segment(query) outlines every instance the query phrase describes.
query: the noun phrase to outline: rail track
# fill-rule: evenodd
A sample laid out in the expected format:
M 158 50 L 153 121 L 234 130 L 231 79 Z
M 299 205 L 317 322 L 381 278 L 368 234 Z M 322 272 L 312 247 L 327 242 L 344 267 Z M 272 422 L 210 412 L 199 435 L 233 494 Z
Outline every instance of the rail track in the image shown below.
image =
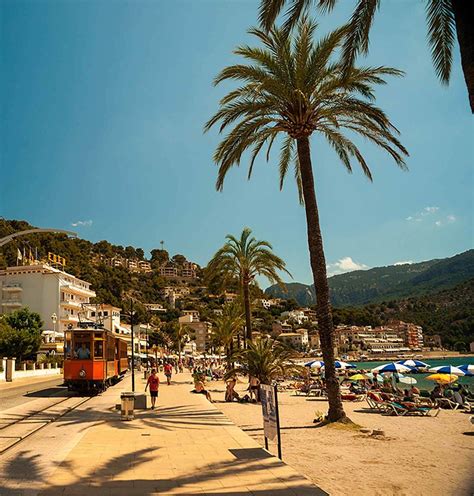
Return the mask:
M 17 418 L 12 418 L 7 414 L 0 412 L 0 456 L 32 435 L 53 422 L 66 415 L 91 399 L 93 397 L 83 397 L 72 396 L 63 398 L 59 401 L 47 405 L 42 409 L 27 413 Z

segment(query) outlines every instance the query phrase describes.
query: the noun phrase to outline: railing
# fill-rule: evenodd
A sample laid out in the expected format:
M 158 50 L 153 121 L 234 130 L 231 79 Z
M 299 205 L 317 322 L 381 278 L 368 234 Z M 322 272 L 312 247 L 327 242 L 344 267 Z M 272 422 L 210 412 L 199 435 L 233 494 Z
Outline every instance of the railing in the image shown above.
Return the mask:
M 14 291 L 18 290 L 22 290 L 22 286 L 21 283 L 7 283 L 3 285 L 2 289 L 5 291 L 13 290 Z

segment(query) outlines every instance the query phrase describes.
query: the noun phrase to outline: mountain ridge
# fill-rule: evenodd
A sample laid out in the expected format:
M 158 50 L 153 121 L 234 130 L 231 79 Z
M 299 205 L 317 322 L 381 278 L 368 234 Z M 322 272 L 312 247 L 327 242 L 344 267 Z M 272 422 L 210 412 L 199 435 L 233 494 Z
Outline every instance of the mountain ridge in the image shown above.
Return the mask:
M 474 248 L 456 255 L 442 259 L 435 259 L 412 264 L 392 265 L 340 274 L 328 278 L 332 304 L 337 307 L 352 306 L 359 306 L 383 301 L 424 295 L 451 288 L 474 277 Z M 275 284 L 265 289 L 265 295 L 287 299 L 295 299 L 300 305 L 310 306 L 315 304 L 314 286 L 296 282 L 286 284 L 286 291 Z

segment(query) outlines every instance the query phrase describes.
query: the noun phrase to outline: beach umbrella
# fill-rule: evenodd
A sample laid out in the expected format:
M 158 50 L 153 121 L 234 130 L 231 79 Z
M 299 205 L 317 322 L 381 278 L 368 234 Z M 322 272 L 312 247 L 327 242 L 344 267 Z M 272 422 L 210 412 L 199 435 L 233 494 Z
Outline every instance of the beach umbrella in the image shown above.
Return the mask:
M 466 375 L 474 375 L 474 365 L 472 364 L 466 364 L 458 366 L 458 368 L 466 373 Z
M 367 380 L 368 378 L 369 377 L 363 374 L 356 374 L 354 375 L 349 377 L 348 379 L 352 381 Z
M 395 362 L 398 364 L 404 365 L 408 367 L 415 368 L 426 368 L 430 365 L 426 363 L 418 360 L 408 359 L 406 360 L 402 360 Z
M 457 367 L 448 365 L 449 366 L 439 366 L 430 368 L 428 371 L 433 373 L 444 374 L 449 374 L 458 376 L 462 376 L 466 375 L 466 372 L 461 369 Z
M 319 360 L 314 360 L 316 361 L 311 361 L 304 364 L 306 367 L 315 368 L 319 368 L 324 367 L 324 362 Z
M 455 375 L 450 374 L 436 373 L 438 374 L 433 374 L 426 377 L 427 380 L 431 380 L 436 382 L 440 384 L 449 384 L 456 381 L 459 378 Z
M 417 381 L 415 378 L 411 377 L 403 376 L 399 376 L 399 382 L 404 384 L 413 385 L 417 383 Z
M 355 368 L 357 367 L 353 364 L 348 363 L 336 360 L 335 363 L 335 368 L 340 369 L 344 369 Z
M 401 364 L 392 362 L 392 363 L 387 364 L 376 367 L 371 371 L 380 373 L 391 372 L 399 373 L 408 372 L 412 370 L 412 368 Z

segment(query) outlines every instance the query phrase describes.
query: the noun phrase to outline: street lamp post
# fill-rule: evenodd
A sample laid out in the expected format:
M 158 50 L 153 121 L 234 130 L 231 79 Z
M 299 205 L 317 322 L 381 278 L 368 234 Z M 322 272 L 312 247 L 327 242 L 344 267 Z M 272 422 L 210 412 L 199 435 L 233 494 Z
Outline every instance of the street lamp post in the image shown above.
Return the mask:
M 133 309 L 133 299 L 131 299 L 130 302 L 130 311 L 131 333 L 131 337 L 132 355 L 131 359 L 132 365 L 131 363 L 132 375 L 132 392 L 135 392 L 135 375 L 134 371 L 135 361 L 134 338 L 133 317 L 134 314 Z

